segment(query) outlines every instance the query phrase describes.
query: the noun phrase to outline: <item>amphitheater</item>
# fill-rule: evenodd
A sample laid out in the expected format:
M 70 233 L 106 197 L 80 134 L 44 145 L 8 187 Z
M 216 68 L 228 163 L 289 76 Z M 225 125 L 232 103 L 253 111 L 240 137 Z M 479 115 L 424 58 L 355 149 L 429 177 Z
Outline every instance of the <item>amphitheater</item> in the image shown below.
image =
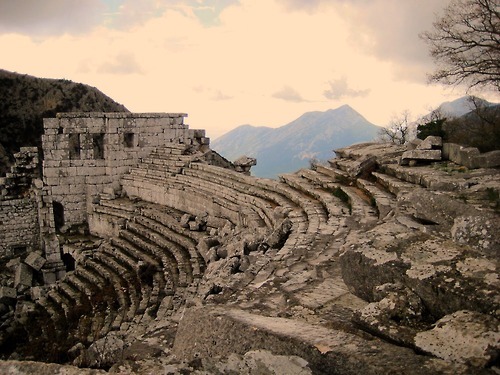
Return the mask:
M 2 260 L 0 295 L 0 374 L 98 374 L 103 373 L 178 374 L 500 374 L 499 290 L 498 263 L 500 248 L 500 150 L 486 154 L 432 137 L 405 145 L 367 143 L 336 150 L 330 161 L 273 180 L 251 177 L 252 158 L 230 162 L 213 150 L 203 130 L 191 130 L 184 122 L 185 114 L 149 113 L 62 113 L 44 120 L 43 154 L 32 148 L 22 148 L 10 173 L 0 180 L 0 256 Z

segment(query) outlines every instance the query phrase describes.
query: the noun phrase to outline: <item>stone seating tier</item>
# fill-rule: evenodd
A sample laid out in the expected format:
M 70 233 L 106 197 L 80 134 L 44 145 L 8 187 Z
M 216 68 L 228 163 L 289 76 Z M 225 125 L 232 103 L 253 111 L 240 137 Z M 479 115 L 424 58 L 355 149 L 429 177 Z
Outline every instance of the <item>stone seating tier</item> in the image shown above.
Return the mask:
M 143 216 L 139 216 L 135 218 L 135 222 L 145 227 L 148 231 L 145 235 L 150 236 L 152 231 L 158 233 L 171 243 L 173 243 L 172 250 L 170 250 L 170 243 L 168 249 L 172 252 L 177 250 L 187 252 L 188 257 L 193 265 L 193 270 L 199 269 L 201 260 L 199 255 L 196 251 L 196 244 L 188 237 L 184 236 L 157 222 Z M 200 269 L 199 271 L 194 273 L 201 273 Z
M 219 186 L 224 188 L 224 197 L 229 199 L 237 204 L 242 204 L 253 209 L 266 224 L 267 226 L 271 226 L 272 218 L 273 218 L 272 211 L 273 206 L 269 202 L 250 194 L 248 185 L 245 185 L 233 180 L 228 180 L 218 176 L 199 169 L 186 169 L 183 174 L 209 182 L 211 187 Z
M 199 261 L 198 257 L 191 259 L 191 255 L 189 251 L 176 243 L 167 239 L 158 232 L 154 231 L 138 222 L 129 222 L 127 225 L 127 231 L 122 231 L 126 239 L 140 247 L 146 248 L 155 253 L 155 256 L 163 260 L 163 253 L 170 253 L 175 261 L 175 268 L 181 273 L 185 273 L 190 280 L 189 275 L 198 274 L 200 273 L 200 267 L 197 261 Z M 169 269 L 167 262 L 165 269 Z

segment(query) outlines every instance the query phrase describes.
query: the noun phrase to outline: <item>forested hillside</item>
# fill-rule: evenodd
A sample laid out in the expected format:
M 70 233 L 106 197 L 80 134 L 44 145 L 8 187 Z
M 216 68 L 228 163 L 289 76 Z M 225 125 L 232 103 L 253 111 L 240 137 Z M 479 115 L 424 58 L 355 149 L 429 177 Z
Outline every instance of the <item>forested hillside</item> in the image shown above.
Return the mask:
M 46 79 L 15 73 L 0 69 L 0 175 L 4 174 L 7 169 L 7 165 L 12 158 L 12 154 L 18 151 L 20 146 L 39 146 L 43 127 L 43 117 L 53 117 L 57 112 L 88 111 L 123 112 L 128 110 L 122 105 L 117 103 L 94 87 L 62 79 Z

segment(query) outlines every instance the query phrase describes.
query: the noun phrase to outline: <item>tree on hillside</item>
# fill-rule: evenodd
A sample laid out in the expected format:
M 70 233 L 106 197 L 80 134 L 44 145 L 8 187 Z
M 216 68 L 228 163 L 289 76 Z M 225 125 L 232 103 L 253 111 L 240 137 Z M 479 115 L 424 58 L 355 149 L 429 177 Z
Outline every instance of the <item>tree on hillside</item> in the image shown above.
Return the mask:
M 463 83 L 467 84 L 469 88 L 478 87 L 488 87 L 500 91 L 500 0 L 451 0 L 450 4 L 445 8 L 443 16 L 434 22 L 432 31 L 425 32 L 420 36 L 430 45 L 430 53 L 438 65 L 438 69 L 430 77 L 431 81 L 455 85 Z
M 400 115 L 396 116 L 392 119 L 387 127 L 381 128 L 378 132 L 378 139 L 383 142 L 388 142 L 398 144 L 404 144 L 409 141 L 410 131 L 410 113 L 408 110 L 404 110 Z
M 429 136 L 437 136 L 445 138 L 445 133 L 443 129 L 443 126 L 447 119 L 440 109 L 434 109 L 436 110 L 431 110 L 429 114 L 421 118 L 417 124 L 416 133 L 417 138 L 423 140 Z
M 445 134 L 445 139 L 447 142 L 456 143 L 470 147 L 476 147 L 482 152 L 487 152 L 495 150 L 500 150 L 500 105 L 494 105 L 488 106 L 476 98 L 471 97 L 471 102 L 476 109 L 461 117 L 449 120 L 444 123 L 442 128 Z

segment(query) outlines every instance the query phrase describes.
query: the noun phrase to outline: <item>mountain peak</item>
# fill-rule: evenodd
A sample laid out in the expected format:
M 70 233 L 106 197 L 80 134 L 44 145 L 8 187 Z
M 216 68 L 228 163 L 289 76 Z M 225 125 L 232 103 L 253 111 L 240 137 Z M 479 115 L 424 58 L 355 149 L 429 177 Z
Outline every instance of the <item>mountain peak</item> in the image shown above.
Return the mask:
M 217 139 L 211 143 L 212 148 L 232 161 L 242 155 L 257 157 L 257 166 L 251 169 L 256 176 L 273 178 L 280 174 L 294 171 L 308 166 L 311 158 L 325 161 L 333 157 L 333 149 L 347 146 L 356 143 L 369 141 L 375 138 L 379 127 L 370 123 L 349 105 L 343 105 L 337 108 L 324 111 L 314 111 L 305 113 L 298 118 L 286 125 L 276 128 L 239 127 Z

